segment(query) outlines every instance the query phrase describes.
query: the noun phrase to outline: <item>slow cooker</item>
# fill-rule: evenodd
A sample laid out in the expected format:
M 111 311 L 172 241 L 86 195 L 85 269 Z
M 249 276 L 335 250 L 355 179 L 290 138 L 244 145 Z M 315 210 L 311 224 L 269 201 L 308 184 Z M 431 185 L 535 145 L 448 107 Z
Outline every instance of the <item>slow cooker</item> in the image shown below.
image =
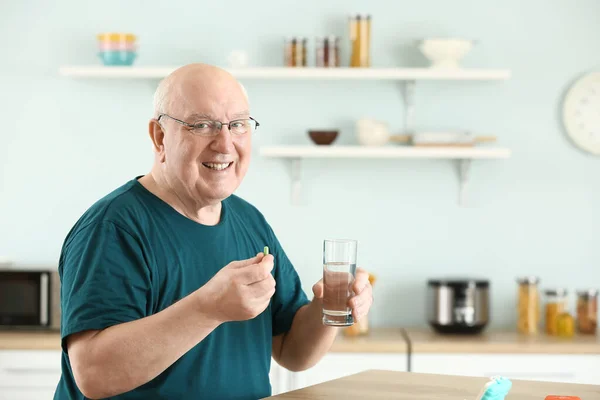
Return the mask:
M 481 332 L 489 322 L 489 280 L 466 278 L 462 279 L 450 278 L 428 279 L 427 309 L 428 321 L 431 327 L 439 333 L 460 334 L 476 334 Z

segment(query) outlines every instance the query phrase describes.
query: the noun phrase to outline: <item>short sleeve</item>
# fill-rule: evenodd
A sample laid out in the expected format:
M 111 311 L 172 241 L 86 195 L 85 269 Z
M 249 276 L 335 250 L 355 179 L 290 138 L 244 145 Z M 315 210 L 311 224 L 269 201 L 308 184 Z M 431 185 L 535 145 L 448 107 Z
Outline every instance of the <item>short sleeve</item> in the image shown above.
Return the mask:
M 275 336 L 286 333 L 290 330 L 294 317 L 299 308 L 309 303 L 308 299 L 302 288 L 298 274 L 285 253 L 281 245 L 272 230 L 270 228 L 272 246 L 271 251 L 275 259 L 275 269 L 276 290 L 272 300 L 272 335 Z
M 64 247 L 59 266 L 61 281 L 61 306 L 62 310 L 61 333 L 63 351 L 67 351 L 65 338 L 71 334 L 87 330 L 99 330 L 114 325 L 139 319 L 148 315 L 151 286 L 150 273 L 139 241 L 126 231 L 111 222 L 100 222 L 83 228 L 77 232 Z

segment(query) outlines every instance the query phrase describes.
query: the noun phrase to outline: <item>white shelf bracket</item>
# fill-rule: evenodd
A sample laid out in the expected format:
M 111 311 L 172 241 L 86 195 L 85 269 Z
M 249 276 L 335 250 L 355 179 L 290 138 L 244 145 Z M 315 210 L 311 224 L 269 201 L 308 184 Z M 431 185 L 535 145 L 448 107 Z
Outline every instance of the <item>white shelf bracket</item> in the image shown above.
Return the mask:
M 411 134 L 414 130 L 415 111 L 416 107 L 415 96 L 415 90 L 416 82 L 413 80 L 409 81 L 402 82 L 402 94 L 404 102 L 404 134 Z
M 466 192 L 467 186 L 470 176 L 470 171 L 472 160 L 470 159 L 459 159 L 458 162 L 459 187 L 458 198 L 458 204 L 462 207 L 466 206 L 467 201 L 466 196 Z
M 301 198 L 301 169 L 302 163 L 300 158 L 292 158 L 291 161 L 291 201 L 293 205 L 299 205 Z

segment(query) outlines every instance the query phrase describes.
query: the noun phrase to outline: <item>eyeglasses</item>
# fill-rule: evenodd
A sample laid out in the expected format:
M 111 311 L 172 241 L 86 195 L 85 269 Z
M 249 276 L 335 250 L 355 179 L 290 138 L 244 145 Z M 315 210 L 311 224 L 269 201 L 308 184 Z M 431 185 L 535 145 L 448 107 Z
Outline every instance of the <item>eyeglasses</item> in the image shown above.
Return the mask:
M 163 113 L 158 116 L 157 121 L 160 122 L 161 117 L 167 117 L 180 124 L 188 128 L 192 134 L 199 136 L 209 137 L 218 135 L 223 126 L 227 126 L 231 134 L 239 136 L 247 134 L 252 134 L 260 125 L 256 120 L 251 117 L 244 119 L 239 119 L 225 123 L 219 121 L 203 120 L 198 121 L 192 124 L 186 122 L 175 118 Z

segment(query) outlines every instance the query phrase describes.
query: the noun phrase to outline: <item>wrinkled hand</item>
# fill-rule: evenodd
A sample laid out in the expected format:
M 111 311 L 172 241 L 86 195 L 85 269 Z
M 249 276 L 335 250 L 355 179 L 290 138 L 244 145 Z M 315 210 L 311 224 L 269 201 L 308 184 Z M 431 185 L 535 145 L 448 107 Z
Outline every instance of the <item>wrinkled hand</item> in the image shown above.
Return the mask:
M 239 261 L 233 261 L 223 268 L 208 282 L 201 289 L 201 296 L 210 301 L 208 312 L 212 314 L 214 318 L 220 322 L 249 320 L 257 316 L 265 310 L 269 304 L 271 298 L 275 292 L 275 281 L 271 273 L 274 266 L 274 259 L 272 255 L 265 256 L 260 252 L 256 257 Z
M 357 268 L 356 275 L 352 288 L 354 295 L 348 301 L 348 306 L 351 308 L 353 317 L 355 322 L 364 319 L 368 314 L 372 304 L 373 304 L 373 296 L 372 287 L 369 281 L 369 275 L 367 271 L 361 268 Z M 316 299 L 322 302 L 324 290 L 323 280 L 321 279 L 312 288 L 315 299 Z

